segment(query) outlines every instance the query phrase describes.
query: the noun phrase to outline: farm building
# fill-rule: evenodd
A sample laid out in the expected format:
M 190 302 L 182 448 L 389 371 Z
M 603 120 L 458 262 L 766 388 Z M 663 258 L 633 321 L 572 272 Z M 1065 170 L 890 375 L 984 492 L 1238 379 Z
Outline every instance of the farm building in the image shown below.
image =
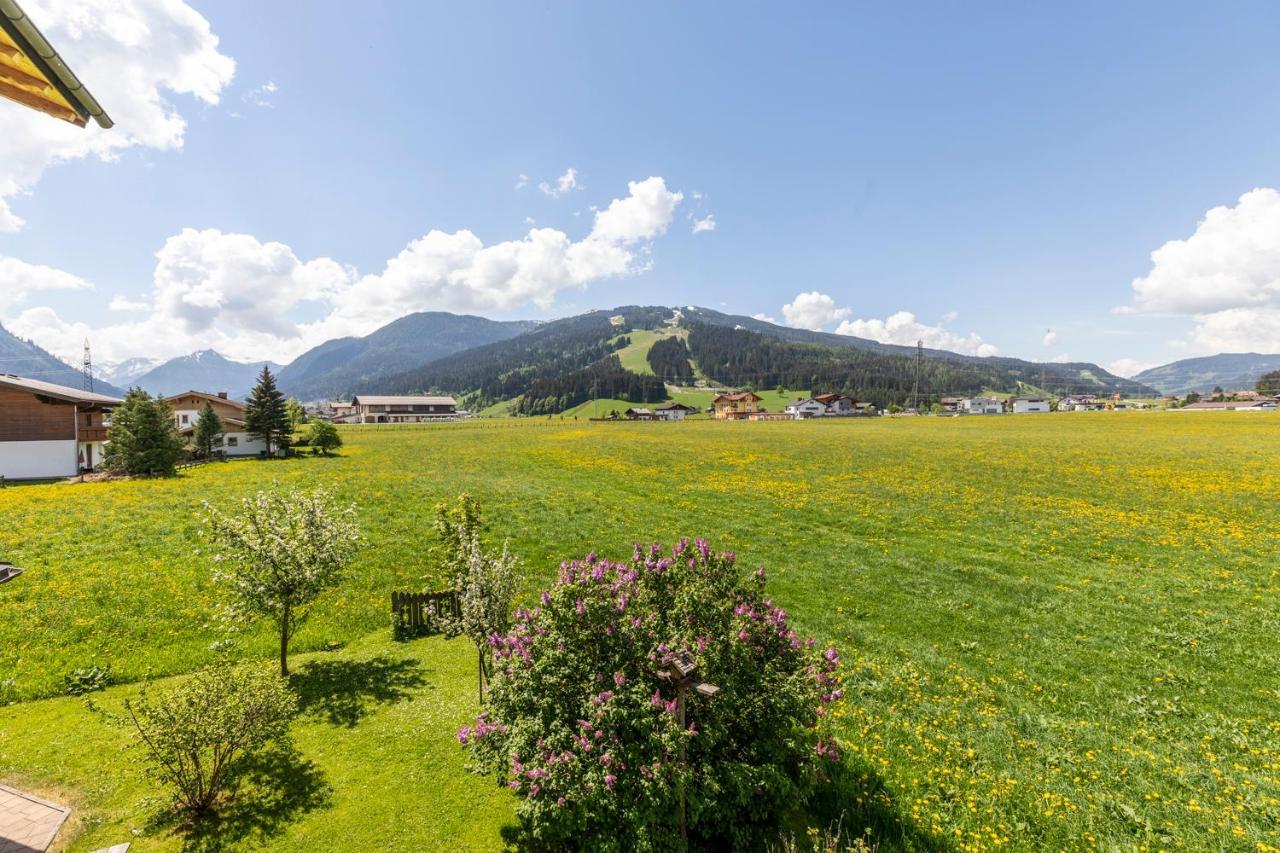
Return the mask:
M 1003 413 L 1003 404 L 1001 400 L 997 398 L 971 398 L 963 401 L 961 405 L 961 411 L 970 414 L 999 414 Z
M 250 437 L 245 429 L 245 404 L 229 399 L 226 391 L 213 394 L 192 390 L 168 397 L 166 401 L 172 410 L 180 434 L 187 438 L 192 437 L 198 416 L 206 403 L 210 404 L 222 422 L 224 430 L 220 443 L 215 443 L 215 449 L 227 456 L 257 456 L 266 452 L 266 444 L 260 439 Z
M 715 418 L 722 420 L 738 420 L 747 419 L 760 411 L 759 404 L 762 398 L 754 393 L 747 390 L 747 392 L 720 394 L 712 402 Z
M 1045 398 L 1031 397 L 1023 397 L 1014 399 L 1012 411 L 1015 413 L 1039 413 L 1051 411 L 1051 405 L 1049 400 Z
M 953 413 L 957 413 L 963 410 L 964 398 L 956 397 L 942 397 L 939 402 L 944 412 Z
M 623 413 L 626 418 L 630 420 L 656 420 L 654 412 L 648 408 L 640 408 L 634 407 L 628 409 Z
M 353 422 L 369 424 L 382 423 L 417 423 L 457 418 L 458 414 L 455 398 L 448 396 L 390 396 L 356 395 L 351 402 L 354 412 Z
M 123 403 L 120 399 L 9 374 L 0 374 L 0 476 L 9 479 L 33 479 L 71 476 L 85 470 L 91 470 L 102 461 L 107 430 L 104 418 L 112 408 Z
M 660 420 L 673 421 L 680 421 L 684 420 L 686 416 L 697 412 L 697 408 L 681 403 L 675 402 L 673 403 L 667 403 L 656 406 L 653 411 L 656 418 Z

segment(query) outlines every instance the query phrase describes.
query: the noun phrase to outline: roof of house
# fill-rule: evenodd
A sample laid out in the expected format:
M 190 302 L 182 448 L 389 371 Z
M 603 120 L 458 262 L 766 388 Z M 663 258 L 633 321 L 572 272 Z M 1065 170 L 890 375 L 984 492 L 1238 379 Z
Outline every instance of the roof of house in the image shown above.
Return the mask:
M 843 399 L 849 399 L 845 395 L 837 393 L 826 393 L 813 396 L 813 399 L 819 402 L 826 404 Z
M 29 392 L 37 395 L 79 404 L 119 406 L 123 401 L 118 398 L 37 380 L 25 378 L 12 374 L 0 374 L 0 386 Z
M 352 405 L 437 405 L 456 406 L 456 400 L 450 396 L 391 396 L 357 395 L 352 398 Z
M 802 405 L 806 403 L 817 403 L 818 401 L 813 398 L 797 398 L 787 405 L 792 406 L 797 406 Z
M 713 402 L 717 402 L 721 400 L 736 401 L 751 399 L 759 400 L 763 398 L 753 392 L 747 391 L 743 392 L 721 394 L 714 398 Z
M 654 407 L 655 411 L 662 411 L 683 410 L 691 412 L 695 412 L 697 411 L 696 407 L 677 402 L 669 402 Z
M 244 431 L 246 425 L 242 420 L 228 417 L 221 419 L 224 428 L 222 432 L 237 432 Z M 183 435 L 192 434 L 195 429 L 195 422 L 179 427 L 179 433 Z M 232 429 L 227 429 L 227 427 L 232 427 Z
M 112 127 L 113 122 L 15 0 L 0 0 L 0 96 L 83 128 L 91 117 L 104 129 Z
M 214 402 L 228 404 L 243 411 L 247 408 L 245 403 L 215 394 L 193 390 L 189 390 L 181 393 L 167 396 L 165 400 L 171 403 L 176 400 L 184 397 L 193 396 L 205 399 Z
M 628 408 L 625 412 L 625 414 L 645 415 L 650 415 L 654 413 L 648 408 Z
M 1264 400 L 1245 400 L 1243 401 L 1206 401 L 1187 404 L 1181 408 L 1191 410 L 1226 410 L 1260 408 L 1269 408 L 1274 405 L 1274 401 Z

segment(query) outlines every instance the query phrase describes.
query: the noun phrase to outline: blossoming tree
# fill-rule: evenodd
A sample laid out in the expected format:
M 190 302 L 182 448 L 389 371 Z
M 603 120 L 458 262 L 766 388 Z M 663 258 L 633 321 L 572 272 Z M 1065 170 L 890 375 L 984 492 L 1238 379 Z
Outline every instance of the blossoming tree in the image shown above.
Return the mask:
M 239 623 L 265 617 L 273 621 L 279 634 L 280 675 L 288 676 L 288 643 L 306 616 L 308 606 L 323 591 L 336 583 L 361 539 L 354 504 L 341 508 L 326 489 L 305 492 L 292 488 L 287 492 L 263 491 L 242 500 L 233 512 L 221 512 L 205 502 L 205 533 L 218 545 L 214 582 L 226 590 L 229 620 Z
M 551 847 L 566 843 L 596 849 L 681 846 L 679 802 L 686 800 L 689 839 L 713 846 L 755 845 L 785 809 L 803 803 L 826 762 L 839 759 L 839 749 L 828 731 L 829 707 L 842 697 L 836 650 L 821 653 L 789 627 L 787 614 L 766 599 L 764 570 L 742 578 L 731 554 L 716 554 L 700 539 L 693 547 L 683 540 L 667 554 L 659 546 L 637 547 L 629 561 L 613 562 L 594 555 L 562 565 L 555 585 L 542 593 L 539 606 L 517 611 L 511 631 L 490 638 L 495 669 L 486 710 L 457 736 L 470 753 L 472 769 L 497 776 L 522 798 L 518 812 L 527 833 Z M 694 662 L 701 678 L 721 688 L 711 696 L 688 696 L 684 726 L 680 723 L 678 690 L 659 675 L 675 660 Z

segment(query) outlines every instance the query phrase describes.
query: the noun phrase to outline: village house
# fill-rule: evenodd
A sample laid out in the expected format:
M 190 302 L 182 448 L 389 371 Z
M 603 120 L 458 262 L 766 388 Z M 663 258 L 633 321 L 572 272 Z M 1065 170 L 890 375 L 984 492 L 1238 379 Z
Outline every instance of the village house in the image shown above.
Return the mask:
M 667 421 L 682 421 L 689 415 L 697 412 L 697 408 L 678 402 L 672 402 L 659 405 L 654 408 L 653 413 L 657 419 Z
M 876 416 L 881 413 L 874 403 L 866 402 L 859 402 L 855 401 L 853 406 L 855 415 L 870 416 Z
M 390 396 L 358 395 L 352 398 L 351 406 L 355 409 L 355 422 L 367 424 L 394 423 L 416 423 L 452 419 L 458 416 L 455 398 L 448 396 Z
M 1004 411 L 1001 399 L 990 397 L 981 397 L 963 400 L 961 406 L 961 411 L 968 414 L 1000 414 Z
M 944 412 L 951 413 L 958 413 L 963 410 L 964 398 L 956 397 L 942 397 L 939 402 Z
M 1050 412 L 1052 408 L 1049 400 L 1045 398 L 1031 397 L 1021 397 L 1013 400 L 1013 413 L 1037 413 Z
M 814 400 L 825 407 L 825 416 L 851 416 L 854 412 L 855 401 L 845 395 L 834 393 L 814 395 Z
M 629 420 L 641 420 L 650 421 L 656 419 L 654 412 L 650 408 L 636 407 L 626 409 L 623 414 Z
M 721 394 L 714 398 L 712 405 L 715 418 L 722 420 L 738 420 L 747 419 L 761 411 L 759 404 L 762 398 L 753 392 L 745 392 Z
M 227 392 L 210 393 L 191 390 L 165 398 L 172 411 L 179 433 L 189 441 L 194 435 L 195 425 L 206 403 L 210 405 L 223 424 L 223 433 L 214 443 L 214 451 L 229 457 L 254 456 L 266 454 L 266 444 L 260 439 L 250 437 L 246 430 L 245 419 L 246 404 L 229 399 Z
M 107 435 L 107 414 L 123 402 L 118 398 L 8 374 L 0 374 L 0 477 L 8 479 L 34 479 L 72 476 L 82 471 L 91 471 L 102 461 Z
M 826 406 L 811 398 L 799 398 L 788 404 L 785 409 L 786 414 L 798 420 L 824 416 L 826 412 Z

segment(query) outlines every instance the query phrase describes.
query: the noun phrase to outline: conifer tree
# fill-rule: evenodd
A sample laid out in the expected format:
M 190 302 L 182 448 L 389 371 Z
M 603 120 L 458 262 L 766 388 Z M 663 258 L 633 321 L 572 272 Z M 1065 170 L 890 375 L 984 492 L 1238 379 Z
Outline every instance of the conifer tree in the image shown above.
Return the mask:
M 123 404 L 113 411 L 103 460 L 108 469 L 127 474 L 155 474 L 172 475 L 182 454 L 184 443 L 178 431 L 171 409 L 163 399 L 156 399 L 143 389 L 134 387 L 126 394 Z
M 213 453 L 213 447 L 224 431 L 222 419 L 217 415 L 210 402 L 206 401 L 198 416 L 194 426 L 193 439 L 195 446 L 204 458 L 210 458 Z
M 249 395 L 245 412 L 245 427 L 249 436 L 262 440 L 266 445 L 268 456 L 274 455 L 275 450 L 288 448 L 292 430 L 283 394 L 278 390 L 274 376 L 265 364 L 256 385 Z

